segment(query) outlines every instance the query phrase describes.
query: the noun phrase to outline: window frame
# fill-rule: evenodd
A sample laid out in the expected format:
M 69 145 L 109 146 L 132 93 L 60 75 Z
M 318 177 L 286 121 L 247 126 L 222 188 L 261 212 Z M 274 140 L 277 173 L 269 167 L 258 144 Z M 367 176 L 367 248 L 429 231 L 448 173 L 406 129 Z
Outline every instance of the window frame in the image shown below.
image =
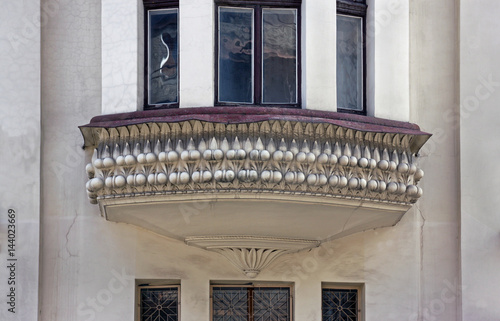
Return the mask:
M 321 317 L 323 321 L 323 290 L 327 289 L 328 290 L 357 290 L 357 321 L 365 321 L 365 298 L 364 300 L 365 292 L 365 285 L 361 283 L 340 283 L 326 282 L 322 282 L 321 291 Z
M 141 289 L 168 289 L 177 288 L 177 321 L 181 321 L 181 285 L 177 282 L 173 282 L 171 285 L 170 282 L 163 283 L 160 285 L 140 284 L 136 286 L 137 290 L 136 299 L 137 304 L 136 305 L 136 320 L 141 321 L 142 307 L 142 302 Z
M 149 24 L 148 13 L 153 10 L 170 9 L 177 9 L 178 18 L 178 43 L 180 38 L 179 27 L 179 0 L 143 0 L 144 18 L 144 80 L 143 91 L 144 95 L 143 100 L 143 106 L 144 110 L 150 110 L 172 108 L 179 108 L 180 98 L 180 61 L 181 57 L 179 48 L 177 67 L 177 76 L 178 80 L 177 87 L 177 102 L 175 103 L 156 105 L 150 105 L 148 99 L 149 101 Z
M 213 292 L 214 288 L 239 288 L 237 287 L 246 288 L 285 288 L 289 289 L 289 320 L 292 321 L 294 320 L 294 313 L 293 315 L 294 307 L 294 285 L 289 283 L 284 283 L 270 282 L 268 283 L 264 282 L 260 283 L 251 283 L 229 282 L 219 282 L 215 283 L 210 283 L 210 321 L 214 321 L 214 305 Z M 247 320 L 253 321 L 253 316 L 247 315 Z
M 214 63 L 215 67 L 214 74 L 214 106 L 230 106 L 263 107 L 296 108 L 301 108 L 302 95 L 301 94 L 302 88 L 301 73 L 301 45 L 302 41 L 301 36 L 302 31 L 301 26 L 301 8 L 302 0 L 214 0 L 214 15 L 215 19 L 214 30 L 215 34 L 214 39 Z M 253 103 L 243 103 L 219 102 L 219 7 L 254 8 L 253 16 L 254 22 L 253 28 L 254 42 L 253 73 L 252 75 L 254 83 L 253 94 Z M 263 66 L 262 55 L 262 10 L 267 8 L 278 9 L 297 9 L 297 26 L 296 51 L 297 69 L 296 74 L 297 98 L 297 102 L 292 104 L 288 103 L 279 104 L 273 103 L 262 103 L 263 82 L 262 75 Z
M 363 69 L 362 78 L 362 110 L 356 110 L 347 108 L 343 108 L 339 107 L 337 102 L 337 112 L 363 115 L 367 115 L 367 102 L 366 95 L 367 91 L 366 84 L 367 73 L 366 54 L 366 15 L 368 7 L 365 0 L 337 0 L 337 10 L 336 14 L 339 15 L 358 17 L 362 19 L 362 48 L 363 60 L 362 65 Z M 337 15 L 335 18 L 337 19 Z

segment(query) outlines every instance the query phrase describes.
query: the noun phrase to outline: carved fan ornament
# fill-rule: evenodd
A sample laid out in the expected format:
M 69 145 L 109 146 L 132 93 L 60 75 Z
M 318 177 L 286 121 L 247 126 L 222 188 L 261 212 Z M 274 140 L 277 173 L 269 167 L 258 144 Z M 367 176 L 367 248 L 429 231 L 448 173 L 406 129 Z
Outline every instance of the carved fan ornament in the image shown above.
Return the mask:
M 217 197 L 217 193 L 232 194 L 236 197 L 241 193 L 266 193 L 271 198 L 277 194 L 313 198 L 321 202 L 326 199 L 349 199 L 387 206 L 410 206 L 422 196 L 423 190 L 417 185 L 424 172 L 416 166 L 414 155 L 430 135 L 420 132 L 416 134 L 409 133 L 364 131 L 324 122 L 314 122 L 280 119 L 272 119 L 252 122 L 230 123 L 205 121 L 185 118 L 170 123 L 167 119 L 130 123 L 123 122 L 109 126 L 95 126 L 91 124 L 81 127 L 87 146 L 92 146 L 94 150 L 91 162 L 85 167 L 89 177 L 86 187 L 91 204 L 111 199 L 154 198 L 158 196 L 173 195 L 205 194 Z M 222 254 L 249 276 L 254 276 L 277 257 L 290 251 L 277 247 L 262 247 L 232 246 L 228 243 L 222 247 L 209 249 Z

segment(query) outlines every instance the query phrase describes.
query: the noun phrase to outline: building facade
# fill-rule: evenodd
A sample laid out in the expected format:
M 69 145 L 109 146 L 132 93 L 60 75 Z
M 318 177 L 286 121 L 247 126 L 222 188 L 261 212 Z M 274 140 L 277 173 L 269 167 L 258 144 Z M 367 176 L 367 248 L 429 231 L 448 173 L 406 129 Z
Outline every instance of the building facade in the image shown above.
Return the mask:
M 497 127 L 495 103 L 499 98 L 500 72 L 498 32 L 500 5 L 496 1 L 308 0 L 181 0 L 177 1 L 123 0 L 29 0 L 4 2 L 0 20 L 0 61 L 2 170 L 0 232 L 0 290 L 4 299 L 0 311 L 1 320 L 236 320 L 499 320 L 500 218 L 497 213 L 499 188 L 494 183 Z

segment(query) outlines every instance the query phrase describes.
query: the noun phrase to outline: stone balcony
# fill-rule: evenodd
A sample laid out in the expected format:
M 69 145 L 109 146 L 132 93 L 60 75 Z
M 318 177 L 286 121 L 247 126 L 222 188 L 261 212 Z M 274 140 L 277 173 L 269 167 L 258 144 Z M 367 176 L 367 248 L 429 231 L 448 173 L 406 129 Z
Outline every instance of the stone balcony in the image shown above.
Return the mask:
M 281 254 L 314 247 L 326 241 L 369 229 L 394 225 L 423 193 L 418 184 L 424 172 L 415 165 L 415 155 L 431 135 L 420 131 L 416 125 L 364 116 L 296 109 L 229 107 L 212 107 L 147 111 L 94 117 L 89 124 L 80 127 L 87 147 L 95 149 L 92 158 L 86 169 L 89 179 L 86 186 L 90 202 L 99 204 L 102 215 L 109 220 L 137 225 L 165 236 L 181 240 L 188 244 L 221 253 L 252 278 Z

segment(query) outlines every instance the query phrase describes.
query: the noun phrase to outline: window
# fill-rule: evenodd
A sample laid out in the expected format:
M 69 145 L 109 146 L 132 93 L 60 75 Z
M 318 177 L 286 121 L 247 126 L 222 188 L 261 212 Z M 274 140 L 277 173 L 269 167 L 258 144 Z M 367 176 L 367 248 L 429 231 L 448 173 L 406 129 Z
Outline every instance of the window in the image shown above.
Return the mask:
M 227 286 L 212 286 L 212 321 L 272 321 L 276 320 L 285 321 L 291 321 L 291 287 L 270 286 L 262 287 L 229 285 Z
M 362 321 L 361 308 L 361 299 L 362 285 L 342 285 L 335 284 L 331 285 L 323 286 L 322 293 L 322 321 Z
M 366 102 L 365 93 L 366 82 L 365 79 L 365 48 L 364 43 L 366 7 L 365 0 L 337 0 L 337 107 L 339 111 L 358 113 L 364 114 Z
M 178 1 L 164 1 L 144 0 L 146 30 L 145 39 L 145 88 L 145 108 L 174 107 L 178 107 L 179 97 L 179 73 L 178 8 Z
M 179 286 L 141 286 L 139 289 L 140 303 L 139 320 L 142 321 L 154 320 L 161 321 L 179 321 Z
M 277 105 L 291 107 L 298 107 L 300 100 L 300 64 L 300 31 L 300 0 L 279 1 L 275 0 L 250 1 L 230 0 L 226 1 L 216 0 L 217 17 L 216 22 L 216 51 L 217 55 L 216 72 L 216 105 L 231 105 L 242 104 L 265 105 Z

